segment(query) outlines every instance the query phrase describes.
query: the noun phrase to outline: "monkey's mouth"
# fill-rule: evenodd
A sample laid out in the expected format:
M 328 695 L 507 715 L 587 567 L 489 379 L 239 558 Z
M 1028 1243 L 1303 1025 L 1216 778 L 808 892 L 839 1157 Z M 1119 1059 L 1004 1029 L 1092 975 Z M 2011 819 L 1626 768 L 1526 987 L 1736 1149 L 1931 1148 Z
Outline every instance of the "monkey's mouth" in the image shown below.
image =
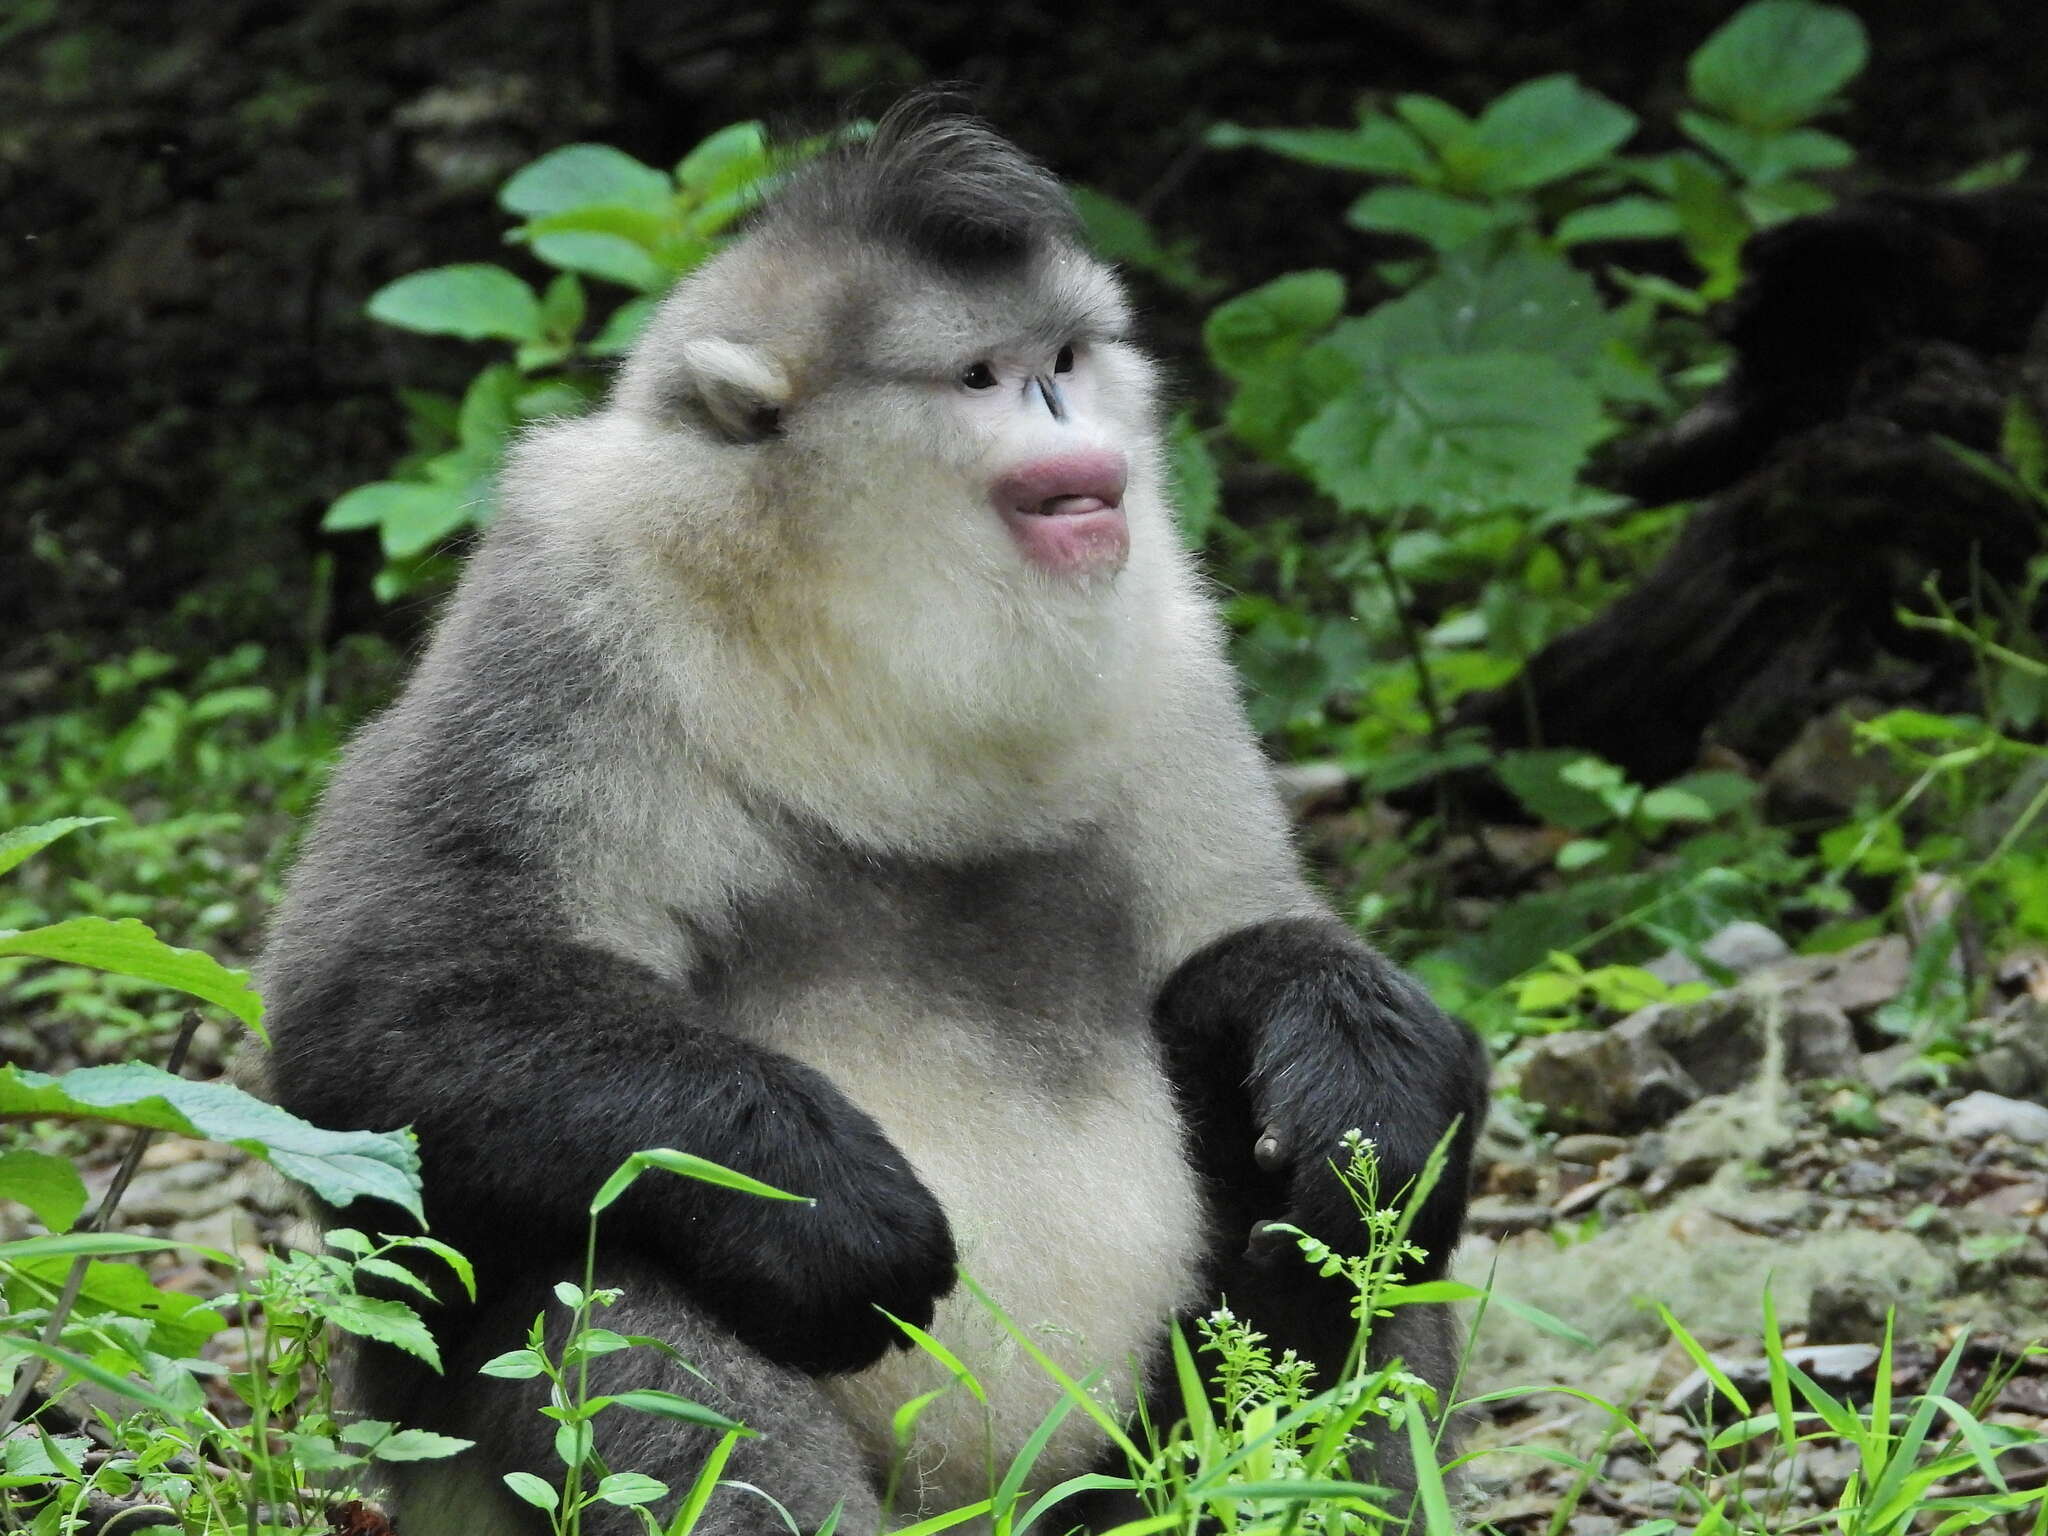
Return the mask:
M 1122 453 L 1092 449 L 1027 462 L 999 478 L 990 495 L 1027 560 L 1050 573 L 1078 577 L 1112 573 L 1121 568 L 1129 555 L 1129 528 L 1122 505 L 1128 465 Z

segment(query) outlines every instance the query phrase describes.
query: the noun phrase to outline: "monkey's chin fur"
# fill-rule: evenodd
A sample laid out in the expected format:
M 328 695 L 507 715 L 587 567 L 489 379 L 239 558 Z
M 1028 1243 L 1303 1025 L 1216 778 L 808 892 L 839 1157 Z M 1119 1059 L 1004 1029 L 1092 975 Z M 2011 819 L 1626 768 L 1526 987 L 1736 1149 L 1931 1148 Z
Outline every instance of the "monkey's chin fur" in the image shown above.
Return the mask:
M 1130 557 L 1129 523 L 1121 507 L 1093 498 L 1070 498 L 1080 504 L 1052 512 L 1004 510 L 1001 514 L 1027 559 L 1039 568 L 1057 576 L 1095 578 L 1117 574 Z

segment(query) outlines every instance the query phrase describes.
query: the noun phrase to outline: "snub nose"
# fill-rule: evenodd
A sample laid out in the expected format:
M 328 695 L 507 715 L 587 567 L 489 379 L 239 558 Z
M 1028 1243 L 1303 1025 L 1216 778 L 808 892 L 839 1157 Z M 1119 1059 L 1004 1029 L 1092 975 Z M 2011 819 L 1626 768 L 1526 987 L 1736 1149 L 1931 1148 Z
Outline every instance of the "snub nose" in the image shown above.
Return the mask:
M 1084 450 L 1045 457 L 1023 463 L 999 477 L 993 487 L 994 500 L 1006 511 L 1044 516 L 1055 516 L 1118 508 L 1127 483 L 1128 463 L 1124 454 L 1111 450 Z

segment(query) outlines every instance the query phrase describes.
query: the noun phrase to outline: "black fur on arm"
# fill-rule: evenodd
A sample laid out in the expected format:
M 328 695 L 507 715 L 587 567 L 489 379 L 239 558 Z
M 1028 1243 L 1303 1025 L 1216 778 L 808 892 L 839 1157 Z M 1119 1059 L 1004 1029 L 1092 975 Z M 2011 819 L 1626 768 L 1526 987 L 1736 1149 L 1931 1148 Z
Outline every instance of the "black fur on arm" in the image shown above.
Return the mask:
M 1156 1005 L 1155 1026 L 1190 1123 L 1196 1156 L 1224 1221 L 1285 1220 L 1342 1249 L 1356 1251 L 1360 1227 L 1350 1200 L 1329 1168 L 1345 1132 L 1356 1127 L 1378 1147 L 1381 1199 L 1393 1200 L 1420 1171 L 1437 1141 L 1457 1121 L 1447 1169 L 1415 1217 L 1410 1237 L 1430 1253 L 1421 1274 L 1438 1275 L 1456 1242 L 1468 1196 L 1471 1151 L 1487 1106 L 1488 1057 L 1474 1032 L 1439 1009 L 1415 983 L 1333 919 L 1289 919 L 1255 925 L 1216 940 L 1186 960 L 1168 980 Z
M 430 1227 L 475 1260 L 483 1289 L 545 1263 L 568 1275 L 581 1258 L 590 1196 L 630 1153 L 647 1147 L 678 1147 L 815 1200 L 814 1206 L 767 1200 L 652 1171 L 601 1218 L 601 1244 L 662 1260 L 711 1313 L 772 1360 L 816 1373 L 860 1369 L 904 1338 L 874 1306 L 923 1325 L 954 1282 L 955 1247 L 943 1210 L 878 1126 L 817 1071 L 716 1029 L 701 998 L 644 968 L 583 945 L 545 938 L 481 940 L 472 932 L 435 951 L 416 934 L 378 945 L 330 943 L 315 974 L 296 976 L 274 1012 L 275 1080 L 283 1105 L 323 1126 L 378 1128 L 412 1124 L 420 1138 Z

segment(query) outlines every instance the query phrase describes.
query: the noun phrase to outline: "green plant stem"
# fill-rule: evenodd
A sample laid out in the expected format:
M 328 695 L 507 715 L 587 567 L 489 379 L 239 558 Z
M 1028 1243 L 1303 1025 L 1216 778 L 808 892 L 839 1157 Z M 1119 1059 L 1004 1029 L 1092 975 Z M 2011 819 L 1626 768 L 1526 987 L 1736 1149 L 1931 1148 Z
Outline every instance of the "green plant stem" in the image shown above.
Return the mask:
M 83 1232 L 105 1231 L 139 1165 L 140 1159 L 157 1133 L 152 1129 L 138 1128 L 106 1194 L 96 1211 L 80 1225 Z M 42 1331 L 40 1342 L 47 1347 L 56 1345 L 81 1292 L 91 1259 L 82 1255 L 74 1259 L 61 1292 Z M 24 1367 L 5 1403 L 0 1405 L 0 1438 L 4 1438 L 12 1429 L 41 1372 Z M 200 1021 L 196 1009 L 188 1012 L 166 1060 L 166 1071 L 176 1074 L 181 1068 Z M 13 1529 L 12 1502 L 0 1506 Z
M 1383 531 L 1375 520 L 1367 519 L 1364 525 L 1370 553 L 1386 589 L 1403 643 L 1417 677 L 1418 695 L 1429 721 L 1429 739 L 1432 749 L 1441 750 L 1445 731 L 1445 714 L 1430 671 L 1421 635 L 1405 600 L 1403 586 L 1392 564 Z

